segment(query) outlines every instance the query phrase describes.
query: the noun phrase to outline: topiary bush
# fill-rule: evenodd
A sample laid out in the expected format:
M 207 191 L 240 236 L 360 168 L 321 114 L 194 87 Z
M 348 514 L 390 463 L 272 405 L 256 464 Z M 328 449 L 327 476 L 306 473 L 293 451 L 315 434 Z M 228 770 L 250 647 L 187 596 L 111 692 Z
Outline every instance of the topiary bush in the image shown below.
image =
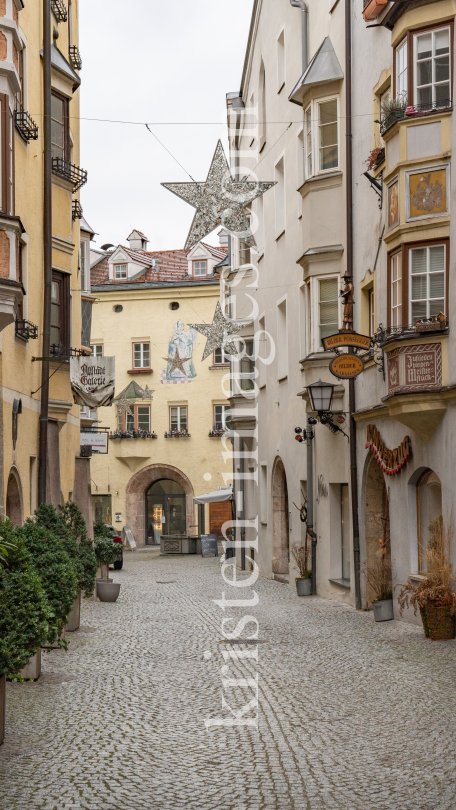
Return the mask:
M 102 565 L 106 565 L 106 581 L 108 581 L 109 575 L 109 565 L 115 562 L 121 550 L 121 544 L 113 541 L 111 537 L 101 536 L 95 536 L 95 552 L 98 562 Z
M 51 612 L 41 581 L 33 565 L 31 556 L 26 546 L 25 539 L 18 534 L 8 519 L 0 525 L 1 543 L 7 544 L 8 552 L 7 560 L 0 564 L 0 677 L 6 675 L 13 677 L 18 674 L 48 637 Z
M 47 636 L 47 643 L 52 644 L 59 638 L 66 623 L 73 604 L 79 593 L 79 583 L 74 562 L 67 553 L 63 542 L 60 536 L 36 522 L 29 519 L 25 522 L 24 526 L 16 530 L 23 539 L 32 559 L 33 564 L 41 580 L 52 613 Z

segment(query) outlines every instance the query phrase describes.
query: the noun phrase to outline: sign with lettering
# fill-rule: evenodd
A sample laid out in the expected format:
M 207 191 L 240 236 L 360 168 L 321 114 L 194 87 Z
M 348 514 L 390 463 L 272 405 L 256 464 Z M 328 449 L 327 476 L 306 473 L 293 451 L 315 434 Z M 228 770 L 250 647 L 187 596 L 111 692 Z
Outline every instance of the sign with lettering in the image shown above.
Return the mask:
M 362 360 L 359 356 L 351 354 L 344 354 L 336 356 L 330 363 L 329 368 L 330 372 L 339 379 L 348 379 L 356 377 L 364 370 L 364 364 Z
M 74 403 L 91 408 L 111 405 L 115 391 L 115 357 L 91 357 L 71 357 L 70 362 L 70 376 Z
M 108 434 L 105 432 L 98 433 L 94 432 L 81 432 L 80 437 L 80 442 L 81 446 L 91 446 L 93 450 L 104 454 L 108 453 Z
M 215 557 L 218 557 L 218 543 L 217 536 L 214 532 L 214 534 L 204 535 L 201 536 L 201 544 L 202 556 L 203 558 L 209 554 L 214 554 Z
M 375 425 L 367 425 L 367 441 L 364 447 L 372 452 L 383 472 L 390 476 L 398 474 L 411 457 L 411 442 L 408 435 L 399 447 L 393 450 L 388 449 L 381 438 L 380 434 Z
M 440 343 L 431 343 L 397 348 L 388 354 L 388 385 L 389 393 L 406 392 L 411 392 L 436 389 L 442 387 L 442 348 Z
M 124 529 L 124 533 L 125 539 L 127 542 L 131 550 L 135 549 L 136 547 L 136 542 L 135 542 L 133 534 L 130 529 Z
M 345 333 L 339 333 L 322 339 L 323 346 L 326 351 L 329 351 L 336 348 L 347 347 L 353 347 L 368 350 L 371 345 L 371 337 L 352 332 L 347 332 Z

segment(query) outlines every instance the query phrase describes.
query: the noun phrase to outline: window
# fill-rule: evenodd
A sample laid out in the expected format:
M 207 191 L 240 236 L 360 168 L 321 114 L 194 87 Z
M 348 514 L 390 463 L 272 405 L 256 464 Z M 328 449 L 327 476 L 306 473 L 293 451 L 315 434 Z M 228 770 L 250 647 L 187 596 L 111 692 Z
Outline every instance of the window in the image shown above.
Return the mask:
M 297 190 L 301 187 L 305 179 L 305 169 L 306 157 L 304 147 L 304 131 L 302 130 L 298 133 L 297 142 Z M 299 191 L 297 193 L 298 217 L 302 217 L 302 197 Z
M 396 67 L 396 97 L 406 100 L 408 93 L 408 62 L 407 39 L 406 37 L 396 49 L 395 53 Z
M 170 431 L 184 431 L 188 430 L 188 411 L 187 406 L 174 406 L 170 408 Z
M 214 430 L 221 430 L 230 429 L 230 406 L 226 405 L 214 405 Z
M 312 127 L 312 108 L 310 105 L 305 112 L 305 127 L 306 149 L 306 154 L 307 176 L 310 177 L 313 175 L 313 150 Z
M 283 29 L 277 40 L 277 65 L 278 87 L 279 94 L 285 84 L 285 43 L 284 32 Z
M 51 304 L 51 329 L 50 340 L 51 344 L 68 347 L 70 342 L 69 337 L 69 276 L 53 270 L 52 277 Z
M 368 290 L 368 307 L 369 329 L 369 335 L 372 336 L 375 334 L 375 294 L 373 286 L 372 288 Z
M 338 278 L 333 278 L 329 279 L 319 279 L 319 305 L 318 309 L 319 317 L 319 346 L 321 346 L 321 340 L 337 332 L 339 327 L 339 287 Z
M 67 160 L 69 159 L 69 130 L 68 107 L 68 99 L 55 93 L 52 93 L 51 108 L 51 139 L 52 157 Z
M 307 354 L 307 344 L 308 346 L 307 337 L 307 287 L 305 283 L 299 287 L 299 327 L 300 349 L 300 359 L 304 359 Z
M 451 105 L 450 74 L 450 27 L 446 27 L 414 35 L 414 104 L 418 105 L 420 109 L 430 109 L 434 107 L 445 107 Z
M 409 258 L 410 274 L 410 313 L 411 319 L 410 323 L 414 324 L 419 320 L 437 315 L 441 312 L 445 314 L 445 267 L 446 263 L 445 244 L 411 249 Z
M 150 368 L 150 343 L 133 343 L 133 368 Z
M 92 409 L 87 406 L 82 406 L 80 409 L 80 416 L 82 419 L 96 421 L 97 419 L 97 409 Z
M 90 244 L 88 240 L 84 239 L 80 241 L 80 259 L 81 281 L 81 290 L 83 291 L 90 292 Z
M 319 103 L 319 165 L 320 171 L 325 171 L 333 169 L 338 166 L 338 133 L 337 110 L 337 98 L 332 100 Z
M 255 360 L 254 353 L 254 340 L 245 340 L 244 355 L 240 362 L 240 389 L 243 391 L 250 391 L 254 389 Z
M 230 355 L 226 354 L 222 348 L 219 348 L 214 351 L 213 359 L 214 365 L 224 365 L 230 363 Z
M 278 371 L 278 379 L 280 380 L 286 378 L 288 374 L 288 343 L 287 320 L 287 301 L 284 300 L 277 304 L 277 349 Z
M 101 344 L 94 344 L 96 345 L 92 345 L 92 356 L 97 357 L 103 357 L 103 345 Z
M 193 273 L 194 277 L 199 277 L 207 275 L 207 261 L 203 261 L 193 261 Z
M 443 524 L 442 511 L 442 489 L 440 479 L 432 470 L 427 470 L 419 479 L 416 486 L 417 500 L 418 567 L 420 573 L 426 573 L 426 556 L 430 543 L 440 540 Z
M 25 49 L 21 48 L 18 52 L 18 77 L 20 86 L 19 90 L 16 94 L 16 111 L 23 111 L 24 107 L 24 93 L 25 89 L 24 84 L 24 59 Z
M 257 231 L 255 237 L 257 244 L 258 257 L 261 257 L 264 253 L 264 209 L 263 196 L 256 199 L 256 212 L 258 221 L 257 224 Z
M 275 166 L 275 178 L 276 184 L 274 188 L 275 198 L 275 221 L 276 231 L 275 235 L 277 239 L 285 230 L 285 187 L 284 164 L 284 158 L 282 157 Z
M 251 263 L 251 250 L 250 246 L 246 241 L 240 240 L 239 243 L 239 265 L 240 267 Z M 250 224 L 250 218 L 248 218 L 249 222 Z
M 82 346 L 86 347 L 90 346 L 92 319 L 92 315 L 93 301 L 82 299 L 81 302 L 81 342 Z
M 129 405 L 132 411 L 132 415 L 125 413 L 125 429 L 128 431 L 145 431 L 149 433 L 151 429 L 150 406 L 140 405 Z
M 114 265 L 114 275 L 115 279 L 126 279 L 127 277 L 127 265 L 125 264 Z
M 398 252 L 392 256 L 390 260 L 391 276 L 391 326 L 402 326 L 402 253 Z

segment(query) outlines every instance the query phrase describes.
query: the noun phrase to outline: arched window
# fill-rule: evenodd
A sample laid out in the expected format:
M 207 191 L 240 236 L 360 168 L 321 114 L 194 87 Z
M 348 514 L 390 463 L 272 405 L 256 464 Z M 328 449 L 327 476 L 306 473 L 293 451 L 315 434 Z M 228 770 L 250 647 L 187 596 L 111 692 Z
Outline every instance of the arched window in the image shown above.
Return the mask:
M 420 477 L 416 485 L 417 495 L 417 523 L 418 545 L 418 567 L 420 573 L 425 573 L 426 569 L 426 555 L 429 542 L 432 536 L 433 529 L 435 522 L 442 519 L 442 489 L 440 480 L 436 473 L 431 470 L 426 470 Z

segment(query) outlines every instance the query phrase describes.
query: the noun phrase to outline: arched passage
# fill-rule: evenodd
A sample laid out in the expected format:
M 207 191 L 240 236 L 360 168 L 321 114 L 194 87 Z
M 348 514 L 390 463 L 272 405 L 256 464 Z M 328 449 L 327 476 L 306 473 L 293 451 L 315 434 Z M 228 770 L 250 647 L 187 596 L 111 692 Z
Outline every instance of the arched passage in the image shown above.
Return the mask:
M 15 526 L 23 526 L 23 510 L 22 489 L 19 475 L 16 469 L 12 468 L 9 475 L 7 488 L 6 505 L 6 515 Z
M 373 570 L 378 563 L 379 557 L 382 553 L 382 547 L 379 543 L 380 539 L 384 541 L 385 555 L 391 558 L 388 491 L 386 487 L 384 475 L 372 453 L 367 461 L 367 466 L 365 478 L 364 501 L 365 534 L 366 542 L 366 561 L 367 569 Z M 366 597 L 370 603 L 376 596 L 368 583 L 366 589 Z
M 185 524 L 182 519 L 179 523 L 179 527 L 186 526 L 183 533 L 192 534 L 196 533 L 193 502 L 194 492 L 192 484 L 185 474 L 175 467 L 162 464 L 154 464 L 143 469 L 131 477 L 126 490 L 126 525 L 132 530 L 136 543 L 140 546 L 146 545 L 148 532 L 148 510 L 147 505 L 149 500 L 147 493 L 150 487 L 157 482 L 163 481 L 170 482 L 161 488 L 172 490 L 171 482 L 175 483 L 180 491 L 175 494 L 183 493 L 185 499 L 181 498 L 180 503 L 185 506 Z M 149 542 L 153 543 L 154 539 L 153 533 Z M 175 508 L 173 516 L 177 515 Z M 162 515 L 166 518 L 166 513 Z
M 290 552 L 289 545 L 289 513 L 287 480 L 284 466 L 280 457 L 276 457 L 272 473 L 273 526 L 273 546 L 272 569 L 274 574 L 289 575 Z

